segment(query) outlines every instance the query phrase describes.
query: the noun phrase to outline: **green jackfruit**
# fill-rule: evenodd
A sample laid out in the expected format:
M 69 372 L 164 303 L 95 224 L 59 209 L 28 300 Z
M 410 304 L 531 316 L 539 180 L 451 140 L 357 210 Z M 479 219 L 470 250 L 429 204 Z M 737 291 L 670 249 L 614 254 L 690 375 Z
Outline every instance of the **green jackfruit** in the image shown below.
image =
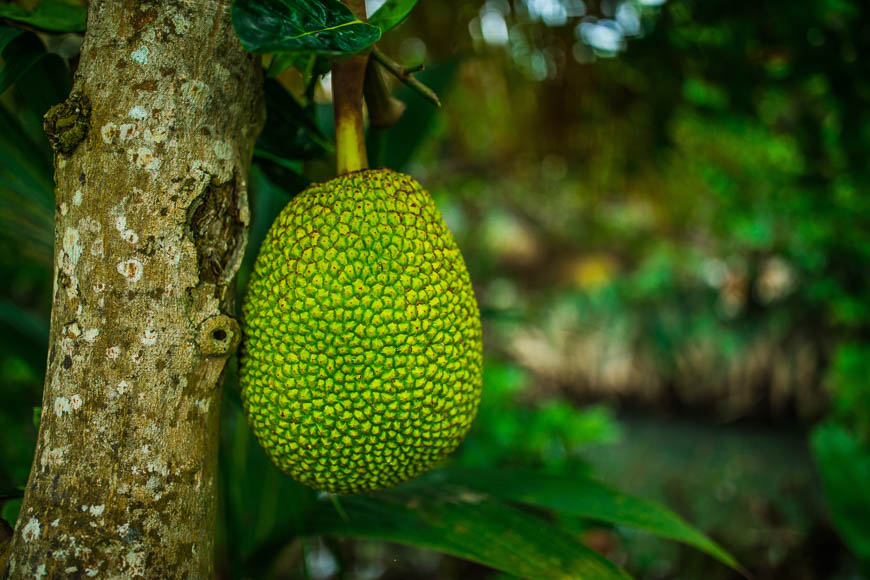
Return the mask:
M 423 473 L 452 451 L 466 435 L 477 409 L 481 390 L 482 349 L 479 313 L 463 258 L 428 193 L 411 177 L 386 170 L 365 170 L 308 187 L 283 209 L 265 238 L 255 264 L 243 310 L 244 337 L 239 368 L 243 406 L 255 436 L 276 465 L 297 480 L 316 489 L 338 493 L 360 493 L 393 485 Z

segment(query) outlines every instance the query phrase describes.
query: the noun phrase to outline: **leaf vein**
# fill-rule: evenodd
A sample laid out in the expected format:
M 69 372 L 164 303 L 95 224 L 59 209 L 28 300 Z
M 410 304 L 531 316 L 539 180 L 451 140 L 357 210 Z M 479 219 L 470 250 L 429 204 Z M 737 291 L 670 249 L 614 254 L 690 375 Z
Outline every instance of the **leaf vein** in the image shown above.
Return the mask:
M 362 21 L 356 18 L 355 20 L 347 22 L 331 27 L 323 28 L 316 30 L 307 31 L 300 34 L 296 36 L 288 37 L 287 36 L 286 40 L 294 40 L 322 32 L 326 32 L 334 30 L 354 24 L 358 23 L 362 23 Z

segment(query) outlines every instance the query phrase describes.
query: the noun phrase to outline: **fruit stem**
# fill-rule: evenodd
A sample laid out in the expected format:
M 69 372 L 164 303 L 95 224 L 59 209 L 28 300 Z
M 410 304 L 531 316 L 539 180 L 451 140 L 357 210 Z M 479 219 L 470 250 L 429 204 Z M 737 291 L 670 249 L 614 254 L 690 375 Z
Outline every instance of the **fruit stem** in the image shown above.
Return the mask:
M 363 55 L 340 61 L 334 61 L 332 68 L 332 83 L 337 159 L 337 171 L 340 175 L 368 168 L 363 117 L 363 88 L 368 55 Z M 342 0 L 359 20 L 366 20 L 365 0 Z

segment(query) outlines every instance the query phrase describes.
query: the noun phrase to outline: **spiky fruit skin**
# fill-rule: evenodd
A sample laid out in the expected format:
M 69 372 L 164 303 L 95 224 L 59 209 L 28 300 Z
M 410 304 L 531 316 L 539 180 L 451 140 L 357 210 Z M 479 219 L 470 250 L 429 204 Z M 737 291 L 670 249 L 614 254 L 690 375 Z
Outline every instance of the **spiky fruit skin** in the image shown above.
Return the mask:
M 423 473 L 456 448 L 467 432 L 476 413 L 481 391 L 482 350 L 480 317 L 466 266 L 455 242 L 428 193 L 413 178 L 388 170 L 365 170 L 308 187 L 284 208 L 267 234 L 255 264 L 243 308 L 244 339 L 239 367 L 243 406 L 255 436 L 276 465 L 297 480 L 316 489 L 337 493 L 360 493 L 390 486 Z

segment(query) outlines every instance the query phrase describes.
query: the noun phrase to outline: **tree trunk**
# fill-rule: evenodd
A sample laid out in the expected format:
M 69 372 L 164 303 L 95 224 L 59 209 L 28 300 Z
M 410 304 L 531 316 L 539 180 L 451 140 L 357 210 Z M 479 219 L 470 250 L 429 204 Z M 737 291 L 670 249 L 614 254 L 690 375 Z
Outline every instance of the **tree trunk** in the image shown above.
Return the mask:
M 245 246 L 249 217 L 246 188 L 252 147 L 263 121 L 259 62 L 243 51 L 230 23 L 230 0 L 90 0 L 85 40 L 71 98 L 46 114 L 46 130 L 55 147 L 56 211 L 54 286 L 50 344 L 37 451 L 9 553 L 5 577 L 104 577 L 205 578 L 212 577 L 221 374 L 239 336 L 238 324 L 231 318 L 232 282 Z

